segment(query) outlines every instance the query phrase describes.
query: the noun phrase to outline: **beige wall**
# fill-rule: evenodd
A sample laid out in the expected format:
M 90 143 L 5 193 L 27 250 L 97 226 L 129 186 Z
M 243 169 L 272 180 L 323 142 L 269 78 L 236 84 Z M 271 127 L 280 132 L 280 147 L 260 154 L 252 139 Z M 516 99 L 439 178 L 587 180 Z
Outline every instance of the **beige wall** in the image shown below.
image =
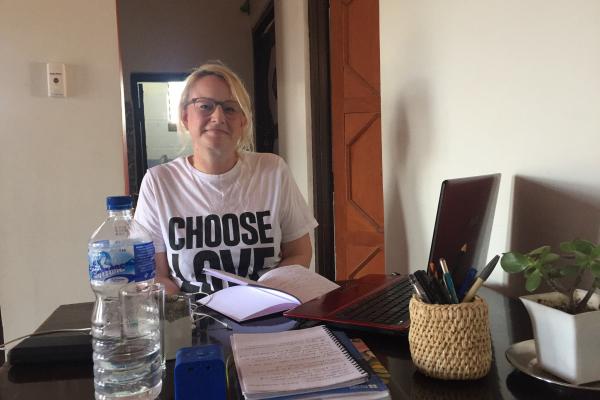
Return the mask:
M 124 193 L 122 142 L 121 96 L 116 25 L 115 2 L 110 0 L 87 2 L 76 0 L 37 1 L 33 0 L 5 0 L 0 3 L 0 52 L 2 56 L 2 73 L 0 77 L 0 129 L 3 142 L 0 166 L 0 299 L 6 339 L 32 332 L 59 304 L 88 301 L 93 298 L 88 282 L 86 254 L 87 239 L 104 216 L 104 199 L 107 195 Z M 50 98 L 46 96 L 45 65 L 48 61 L 66 63 L 69 98 Z
M 491 255 L 511 249 L 527 250 L 544 243 L 556 243 L 578 236 L 598 241 L 600 221 L 600 158 L 598 154 L 600 131 L 600 23 L 600 1 L 489 0 L 452 2 L 429 0 L 380 0 L 382 123 L 387 268 L 392 271 L 401 265 L 411 270 L 422 268 L 428 256 L 440 185 L 442 179 L 495 172 L 503 174 L 490 248 Z M 494 283 L 506 283 L 506 277 L 498 267 L 491 278 Z

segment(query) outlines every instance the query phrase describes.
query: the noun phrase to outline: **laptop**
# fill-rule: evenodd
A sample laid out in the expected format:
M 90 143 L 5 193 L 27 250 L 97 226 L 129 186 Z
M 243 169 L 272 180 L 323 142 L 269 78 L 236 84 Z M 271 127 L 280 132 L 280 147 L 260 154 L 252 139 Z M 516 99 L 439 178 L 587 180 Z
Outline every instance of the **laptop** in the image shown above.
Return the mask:
M 22 341 L 10 350 L 8 354 L 8 359 L 11 365 L 47 364 L 80 362 L 87 363 L 92 363 L 92 338 L 89 332 L 59 332 L 37 336 L 32 336 Z M 91 324 L 90 318 L 95 303 L 78 303 L 76 304 L 62 305 L 57 308 L 40 327 L 36 332 L 66 329 L 76 329 L 89 328 Z
M 479 176 L 446 180 L 442 182 L 429 258 L 426 267 L 429 274 L 439 274 L 437 265 L 440 257 L 446 258 L 454 282 L 457 286 L 461 285 L 469 268 L 481 268 L 485 266 L 501 174 Z M 285 316 L 293 319 L 322 321 L 333 326 L 393 334 L 407 333 L 410 325 L 409 319 L 408 306 L 413 290 L 406 276 L 370 274 L 355 280 L 347 281 L 339 288 L 284 313 Z

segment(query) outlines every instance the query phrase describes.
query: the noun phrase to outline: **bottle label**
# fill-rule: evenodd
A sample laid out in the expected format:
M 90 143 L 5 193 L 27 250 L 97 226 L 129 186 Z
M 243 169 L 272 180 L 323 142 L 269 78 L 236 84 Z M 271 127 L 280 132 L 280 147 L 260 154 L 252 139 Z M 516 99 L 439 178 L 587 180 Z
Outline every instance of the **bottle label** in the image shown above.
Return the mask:
M 148 243 L 134 244 L 134 252 L 136 281 L 146 281 L 155 277 L 155 251 L 153 242 L 146 242 Z
M 149 242 L 129 245 L 125 244 L 116 246 L 110 246 L 108 241 L 96 242 L 98 249 L 90 249 L 88 256 L 89 260 L 89 275 L 91 281 L 97 281 L 114 284 L 124 284 L 136 281 L 143 281 L 155 278 L 154 248 L 153 243 Z

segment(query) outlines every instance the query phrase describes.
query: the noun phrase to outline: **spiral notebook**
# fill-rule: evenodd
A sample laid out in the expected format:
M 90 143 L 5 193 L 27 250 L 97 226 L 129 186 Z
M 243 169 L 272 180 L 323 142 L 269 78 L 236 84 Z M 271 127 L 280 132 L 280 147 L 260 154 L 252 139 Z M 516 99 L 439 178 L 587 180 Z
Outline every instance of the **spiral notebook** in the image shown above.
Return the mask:
M 323 325 L 311 328 L 274 333 L 260 334 L 232 334 L 231 339 L 232 349 L 242 392 L 247 400 L 254 400 L 319 392 L 351 387 L 364 383 L 370 378 L 367 365 L 364 360 L 354 357 L 342 342 L 351 344 L 345 335 L 339 331 L 335 334 Z

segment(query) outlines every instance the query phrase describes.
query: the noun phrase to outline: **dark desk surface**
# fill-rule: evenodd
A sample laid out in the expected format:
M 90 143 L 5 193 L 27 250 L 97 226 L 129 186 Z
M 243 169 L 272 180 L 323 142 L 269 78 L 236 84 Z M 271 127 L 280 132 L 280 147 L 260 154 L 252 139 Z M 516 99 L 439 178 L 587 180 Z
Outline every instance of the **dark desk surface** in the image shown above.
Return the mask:
M 531 327 L 525 310 L 519 301 L 507 298 L 487 288 L 481 288 L 480 293 L 489 303 L 494 359 L 490 373 L 478 381 L 442 381 L 429 378 L 416 371 L 410 357 L 407 337 L 392 337 L 354 332 L 349 332 L 351 336 L 361 337 L 375 353 L 391 374 L 390 390 L 394 399 L 539 399 L 600 399 L 599 393 L 558 387 L 537 380 L 515 370 L 505 358 L 505 350 L 513 343 L 532 338 Z M 12 366 L 6 364 L 0 368 L 0 400 L 48 399 L 93 399 L 93 376 L 91 364 L 73 364 L 45 366 Z M 90 303 L 61 306 L 59 314 L 65 318 L 45 322 L 39 329 L 74 327 L 75 321 L 88 318 L 91 312 Z M 222 343 L 229 354 L 229 335 L 233 332 L 211 323 L 205 323 L 196 329 L 195 344 Z M 173 376 L 174 361 L 169 361 L 160 399 L 174 399 Z M 238 398 L 239 394 L 235 389 L 230 392 L 230 399 Z M 255 326 L 244 326 L 244 330 L 262 329 Z M 269 321 L 284 321 L 283 317 Z M 264 320 L 268 330 L 271 323 Z M 234 367 L 229 370 L 235 376 Z

